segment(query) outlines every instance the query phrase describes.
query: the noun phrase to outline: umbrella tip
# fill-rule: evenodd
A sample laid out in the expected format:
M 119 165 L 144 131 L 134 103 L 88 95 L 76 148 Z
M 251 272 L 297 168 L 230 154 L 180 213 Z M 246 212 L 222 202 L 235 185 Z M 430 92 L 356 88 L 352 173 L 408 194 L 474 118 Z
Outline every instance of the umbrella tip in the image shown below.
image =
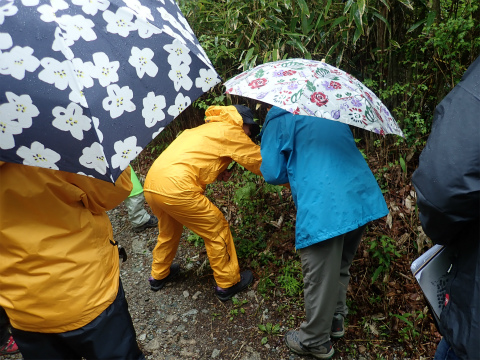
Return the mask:
M 325 63 L 325 59 L 324 57 L 321 61 L 321 62 Z

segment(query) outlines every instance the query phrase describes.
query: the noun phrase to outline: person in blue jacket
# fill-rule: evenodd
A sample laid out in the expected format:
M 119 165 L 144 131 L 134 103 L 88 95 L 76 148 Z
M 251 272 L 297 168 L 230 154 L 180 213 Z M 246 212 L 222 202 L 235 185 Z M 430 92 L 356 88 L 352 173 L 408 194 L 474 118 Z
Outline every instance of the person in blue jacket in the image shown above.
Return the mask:
M 380 189 L 364 158 L 357 148 L 350 127 L 343 123 L 316 117 L 295 115 L 274 106 L 268 111 L 261 135 L 262 174 L 267 182 L 275 185 L 289 183 L 297 212 L 296 221 L 295 244 L 301 258 L 304 281 L 304 293 L 306 317 L 299 330 L 290 330 L 285 335 L 285 343 L 293 352 L 303 355 L 312 355 L 320 359 L 329 359 L 335 354 L 330 339 L 344 336 L 344 319 L 348 312 L 346 294 L 350 276 L 349 269 L 367 223 L 387 215 L 388 209 Z

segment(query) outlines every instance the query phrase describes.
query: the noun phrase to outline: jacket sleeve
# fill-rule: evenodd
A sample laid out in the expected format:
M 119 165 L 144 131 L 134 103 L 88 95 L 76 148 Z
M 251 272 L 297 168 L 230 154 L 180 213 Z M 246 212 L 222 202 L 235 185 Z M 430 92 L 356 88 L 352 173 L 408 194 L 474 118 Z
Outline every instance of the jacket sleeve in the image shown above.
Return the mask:
M 256 145 L 244 132 L 240 127 L 239 129 L 234 131 L 230 131 L 228 135 L 226 135 L 226 147 L 230 150 L 227 150 L 230 158 L 257 175 L 262 176 L 260 169 L 262 163 L 262 159 L 260 150 L 260 146 Z
M 261 170 L 266 182 L 276 185 L 284 185 L 289 182 L 289 179 L 287 169 L 287 162 L 289 155 L 285 148 L 285 146 L 279 126 L 279 121 L 270 121 L 263 130 L 261 145 L 261 157 L 268 160 L 262 162 Z
M 115 183 L 115 184 L 81 175 L 75 174 L 70 174 L 68 181 L 82 190 L 81 200 L 85 207 L 93 213 L 98 214 L 103 213 L 116 207 L 128 197 L 133 187 L 131 180 L 130 167 L 129 165 L 119 177 Z
M 422 152 L 418 169 L 413 173 L 412 182 L 417 192 L 417 202 L 420 212 L 420 219 L 425 233 L 436 243 L 446 245 L 456 239 L 460 241 L 462 232 L 471 230 L 472 226 L 479 226 L 480 210 L 480 122 L 478 116 L 480 112 L 480 57 L 473 65 L 477 74 L 473 83 L 466 79 L 467 72 L 462 80 L 442 101 L 437 107 L 435 111 L 432 129 L 425 148 Z

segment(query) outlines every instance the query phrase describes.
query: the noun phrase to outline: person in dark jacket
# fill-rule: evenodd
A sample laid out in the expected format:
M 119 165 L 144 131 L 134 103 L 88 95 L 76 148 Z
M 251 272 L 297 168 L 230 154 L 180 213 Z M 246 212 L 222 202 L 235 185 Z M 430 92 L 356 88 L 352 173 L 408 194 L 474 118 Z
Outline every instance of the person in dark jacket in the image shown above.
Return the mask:
M 452 276 L 447 288 L 445 307 L 440 316 L 439 330 L 443 336 L 435 355 L 435 360 L 472 359 L 480 359 L 480 114 L 480 56 L 468 69 L 462 79 L 440 103 L 435 110 L 432 130 L 425 148 L 421 153 L 419 167 L 413 174 L 412 181 L 417 193 L 417 202 L 420 212 L 420 219 L 423 229 L 433 242 L 454 249 L 455 255 L 452 267 Z

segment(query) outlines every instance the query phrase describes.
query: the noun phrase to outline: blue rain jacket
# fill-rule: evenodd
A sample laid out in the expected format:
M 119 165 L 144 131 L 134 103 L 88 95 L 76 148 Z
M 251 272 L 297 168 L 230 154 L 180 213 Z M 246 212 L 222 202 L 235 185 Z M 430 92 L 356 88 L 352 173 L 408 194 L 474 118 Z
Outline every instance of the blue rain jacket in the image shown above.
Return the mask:
M 272 184 L 290 183 L 293 199 L 297 209 L 296 228 L 296 248 L 300 249 L 348 232 L 389 213 L 380 189 L 366 162 L 356 146 L 349 126 L 339 122 L 316 117 L 295 115 L 274 106 L 268 113 L 261 134 L 261 150 L 262 160 L 261 171 L 266 181 Z

